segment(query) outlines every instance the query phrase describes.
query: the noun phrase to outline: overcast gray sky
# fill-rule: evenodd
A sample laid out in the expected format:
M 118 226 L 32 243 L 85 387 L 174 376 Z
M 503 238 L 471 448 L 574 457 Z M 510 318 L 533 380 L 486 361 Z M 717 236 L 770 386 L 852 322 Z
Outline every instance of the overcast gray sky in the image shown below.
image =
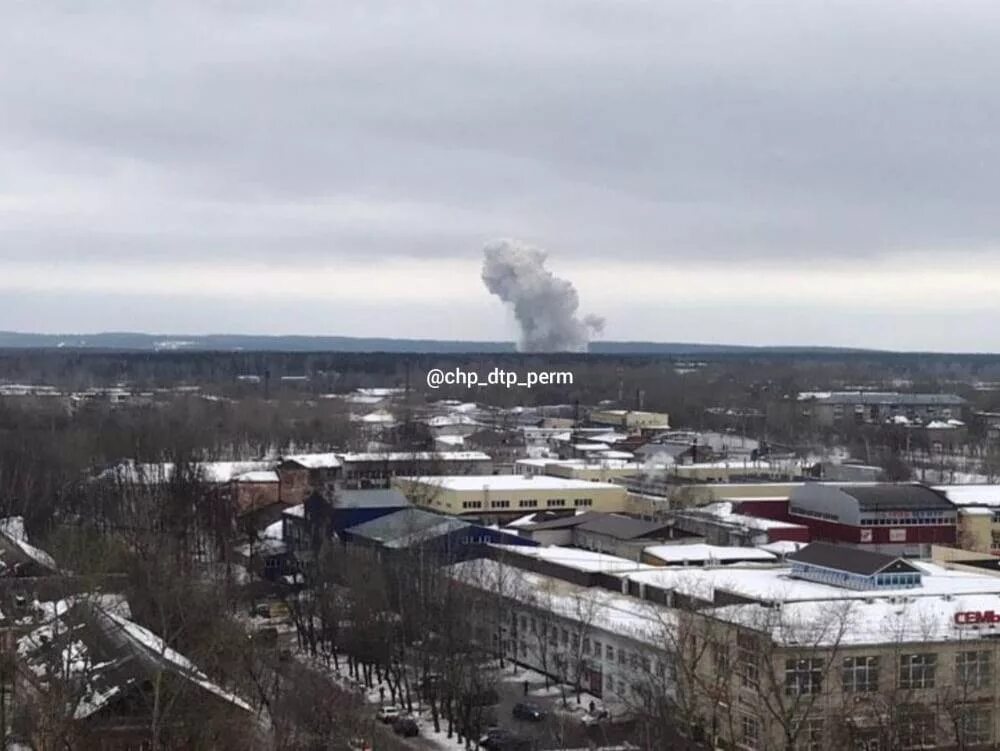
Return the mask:
M 550 267 L 577 283 L 584 311 L 607 317 L 606 338 L 1000 351 L 1000 209 L 1000 3 L 951 0 L 713 2 L 709 0 L 376 0 L 304 2 L 8 3 L 0 38 L 0 329 L 60 332 L 143 330 L 167 333 L 301 333 L 450 338 L 511 338 L 512 320 L 478 280 L 482 245 L 498 236 L 515 238 L 550 250 Z

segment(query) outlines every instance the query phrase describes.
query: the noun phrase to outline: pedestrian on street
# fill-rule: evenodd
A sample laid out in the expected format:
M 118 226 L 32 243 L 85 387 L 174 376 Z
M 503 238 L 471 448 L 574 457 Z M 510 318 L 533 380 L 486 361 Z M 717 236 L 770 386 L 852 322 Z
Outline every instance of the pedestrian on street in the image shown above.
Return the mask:
M 523 690 L 524 696 L 527 696 L 529 692 L 529 684 L 528 680 L 524 680 L 523 685 Z

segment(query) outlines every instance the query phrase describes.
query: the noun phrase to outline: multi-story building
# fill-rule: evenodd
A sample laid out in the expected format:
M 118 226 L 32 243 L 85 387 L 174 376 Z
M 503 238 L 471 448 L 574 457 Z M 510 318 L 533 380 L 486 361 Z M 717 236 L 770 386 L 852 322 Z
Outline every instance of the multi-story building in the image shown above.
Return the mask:
M 565 548 L 542 548 L 463 563 L 451 572 L 499 605 L 470 612 L 484 638 L 500 640 L 507 656 L 566 683 L 581 682 L 586 689 L 637 713 L 666 714 L 722 747 L 759 751 L 774 749 L 992 749 L 1000 738 L 1000 687 L 995 670 L 1000 659 L 1000 578 L 996 571 L 920 562 L 844 546 L 815 543 L 789 555 L 787 565 L 743 565 L 678 568 L 650 567 L 604 555 Z
M 444 475 L 436 476 L 396 477 L 392 484 L 406 495 L 414 505 L 451 514 L 498 520 L 508 520 L 537 510 L 594 510 L 608 512 L 623 512 L 626 501 L 626 492 L 623 487 L 615 484 L 552 477 L 545 475 L 524 476 L 518 475 Z
M 942 394 L 850 391 L 846 392 L 802 392 L 797 397 L 798 416 L 806 418 L 818 427 L 835 427 L 856 424 L 881 424 L 898 417 L 925 422 L 936 420 L 963 419 L 967 401 L 963 398 L 953 394 Z

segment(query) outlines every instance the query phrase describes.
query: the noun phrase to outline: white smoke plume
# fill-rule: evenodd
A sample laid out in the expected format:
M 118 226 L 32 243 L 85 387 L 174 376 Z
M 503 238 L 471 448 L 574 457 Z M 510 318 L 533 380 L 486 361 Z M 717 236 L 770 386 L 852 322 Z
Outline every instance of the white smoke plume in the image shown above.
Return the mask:
M 590 315 L 581 318 L 578 314 L 579 300 L 577 292 L 572 283 L 567 280 L 558 278 L 545 268 L 547 254 L 542 250 L 508 240 L 490 242 L 484 249 L 482 279 L 489 291 L 511 306 L 521 330 L 518 350 L 524 352 L 586 351 L 592 335 L 598 334 L 603 330 L 604 318 Z

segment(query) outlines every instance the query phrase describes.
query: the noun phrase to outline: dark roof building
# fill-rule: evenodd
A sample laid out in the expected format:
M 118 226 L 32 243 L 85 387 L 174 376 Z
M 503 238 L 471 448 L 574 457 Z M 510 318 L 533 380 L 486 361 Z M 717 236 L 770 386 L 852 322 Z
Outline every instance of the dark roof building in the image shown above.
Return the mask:
M 791 576 L 798 578 L 857 590 L 879 589 L 895 589 L 920 586 L 922 571 L 900 557 L 846 546 L 823 543 L 813 543 L 798 551 L 785 557 L 791 565 Z
M 365 523 L 344 530 L 339 534 L 345 542 L 384 552 L 397 552 L 416 549 L 423 549 L 448 560 L 458 560 L 482 554 L 481 549 L 488 544 L 500 544 L 534 546 L 534 542 L 509 532 L 468 522 L 456 517 L 415 508 L 405 508 Z

